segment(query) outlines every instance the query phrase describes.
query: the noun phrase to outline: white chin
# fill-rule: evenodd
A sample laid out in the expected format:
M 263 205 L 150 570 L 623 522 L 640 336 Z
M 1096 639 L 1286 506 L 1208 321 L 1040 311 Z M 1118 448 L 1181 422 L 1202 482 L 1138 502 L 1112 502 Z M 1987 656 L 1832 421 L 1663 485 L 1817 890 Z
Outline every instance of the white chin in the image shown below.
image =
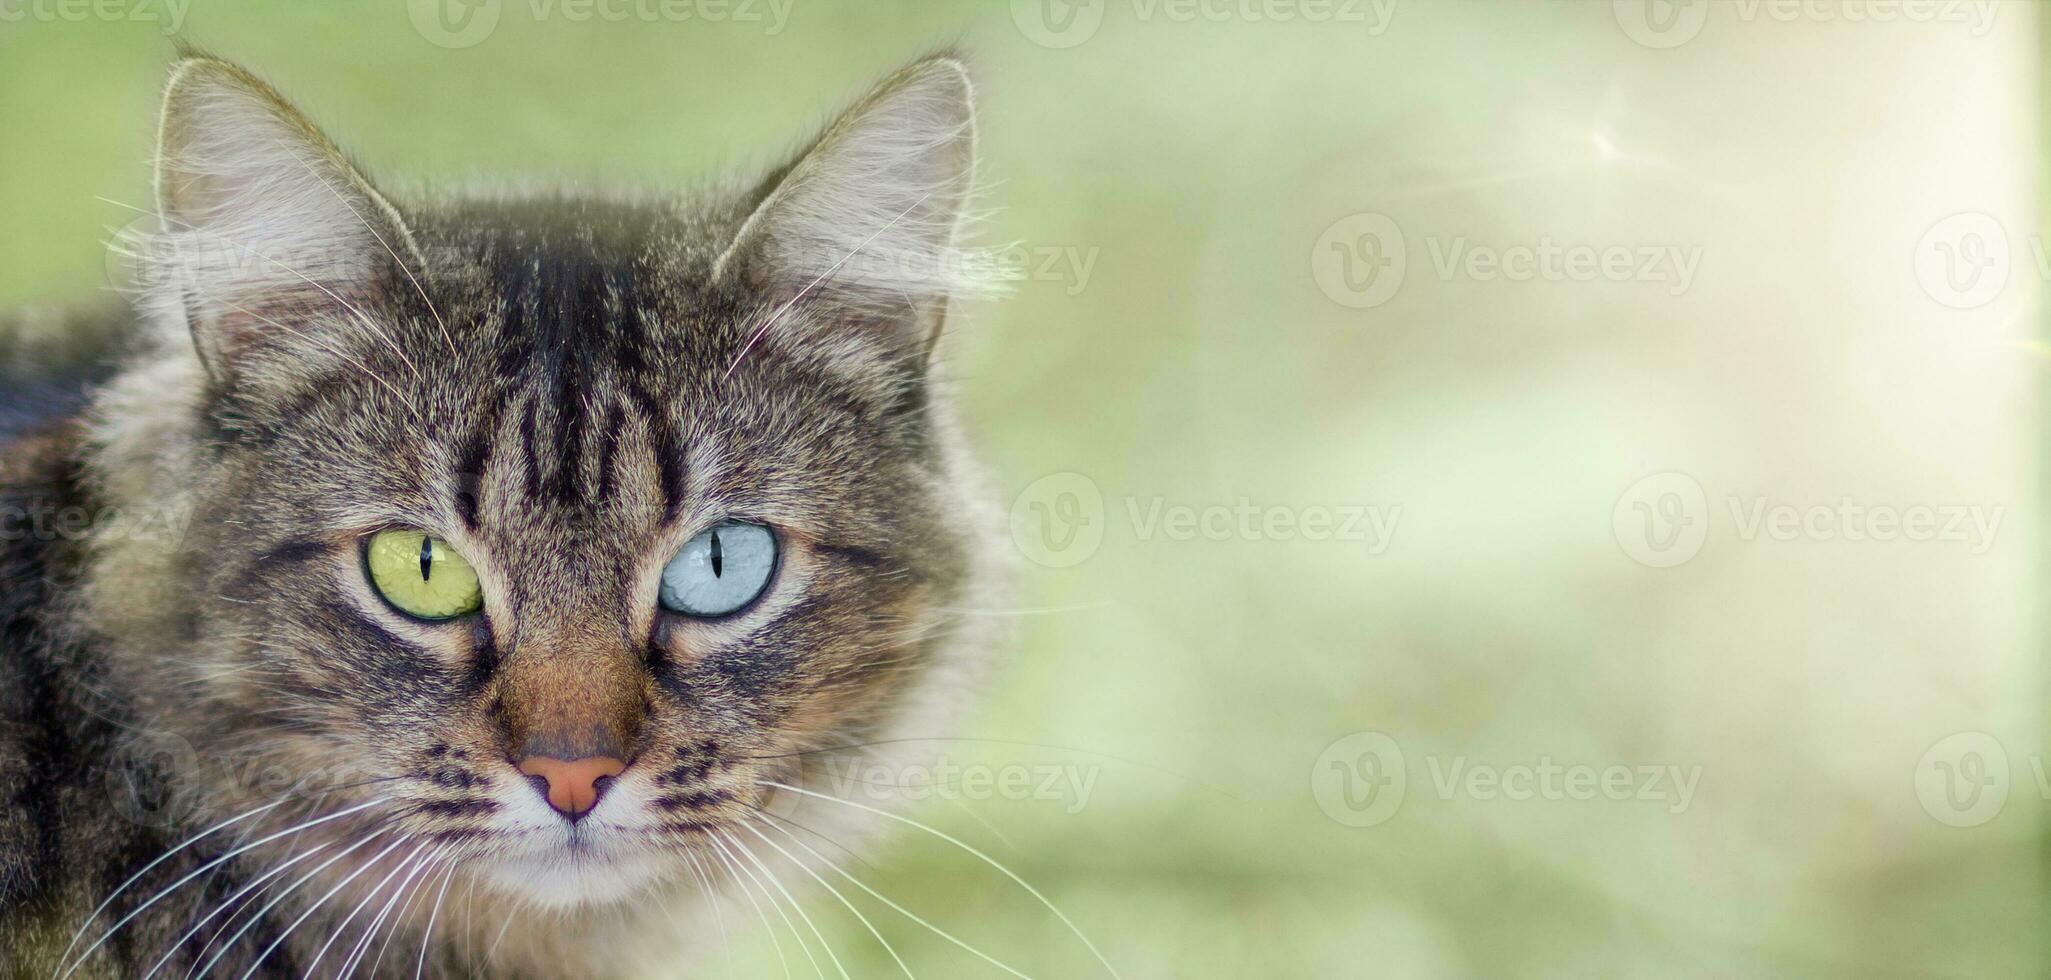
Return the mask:
M 486 879 L 501 889 L 546 908 L 569 909 L 617 903 L 649 891 L 669 877 L 675 862 L 663 854 L 645 851 L 630 852 L 602 851 L 588 847 L 562 847 L 507 855 L 480 862 Z

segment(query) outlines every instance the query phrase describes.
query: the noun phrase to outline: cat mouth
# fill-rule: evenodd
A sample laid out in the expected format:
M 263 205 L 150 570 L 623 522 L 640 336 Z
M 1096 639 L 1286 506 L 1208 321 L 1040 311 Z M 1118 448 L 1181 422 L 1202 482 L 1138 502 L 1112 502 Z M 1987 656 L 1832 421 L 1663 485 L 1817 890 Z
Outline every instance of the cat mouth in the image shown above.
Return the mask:
M 573 818 L 552 807 L 526 785 L 509 786 L 501 802 L 508 806 L 495 833 L 489 833 L 473 864 L 481 881 L 540 906 L 563 909 L 611 904 L 643 896 L 688 871 L 686 855 L 696 840 L 717 832 L 713 825 L 678 826 L 662 819 L 636 780 L 621 780 L 590 807 Z
M 647 893 L 680 870 L 680 862 L 660 848 L 641 843 L 616 832 L 598 833 L 571 825 L 549 842 L 537 842 L 485 856 L 478 864 L 484 880 L 545 907 L 562 908 L 611 904 Z

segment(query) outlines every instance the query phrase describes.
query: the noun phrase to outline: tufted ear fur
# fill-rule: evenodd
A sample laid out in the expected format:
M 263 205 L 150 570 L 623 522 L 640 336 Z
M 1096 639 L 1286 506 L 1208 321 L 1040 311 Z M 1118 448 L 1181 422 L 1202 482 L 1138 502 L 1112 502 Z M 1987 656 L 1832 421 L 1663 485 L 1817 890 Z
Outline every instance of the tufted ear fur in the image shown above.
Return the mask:
M 777 174 L 715 268 L 715 277 L 734 277 L 771 298 L 775 307 L 796 306 L 798 315 L 779 317 L 777 329 L 838 332 L 843 340 L 882 341 L 892 349 L 928 352 L 952 297 L 987 288 L 997 271 L 983 256 L 960 245 L 964 215 L 973 190 L 977 150 L 973 84 L 965 65 L 953 56 L 937 56 L 913 63 L 889 77 L 839 118 L 791 164 Z
M 183 320 L 210 375 L 220 382 L 241 381 L 346 354 L 358 338 L 346 334 L 385 336 L 363 311 L 374 290 L 419 258 L 399 216 L 329 141 L 269 85 L 237 66 L 208 57 L 186 57 L 172 68 L 163 105 L 156 179 L 160 226 L 131 236 L 146 304 L 166 319 Z

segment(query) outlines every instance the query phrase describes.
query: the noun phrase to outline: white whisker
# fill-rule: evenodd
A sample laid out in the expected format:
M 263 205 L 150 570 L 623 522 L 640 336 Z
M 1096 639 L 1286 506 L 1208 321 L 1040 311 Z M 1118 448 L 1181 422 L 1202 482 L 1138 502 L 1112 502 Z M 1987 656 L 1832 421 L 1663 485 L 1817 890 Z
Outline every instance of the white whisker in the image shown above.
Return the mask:
M 122 927 L 163 898 L 212 868 L 244 852 L 280 837 L 301 832 L 312 827 L 359 811 L 386 801 L 380 798 L 330 815 L 306 822 L 233 849 L 182 877 L 127 914 L 106 931 L 74 961 L 62 976 L 69 977 L 103 944 Z
M 1110 600 L 1102 600 L 1097 602 L 1039 607 L 999 608 L 984 609 L 960 607 L 935 607 L 933 611 L 962 616 L 984 616 L 1003 617 L 1044 615 L 1100 609 L 1114 606 L 1117 602 Z
M 687 850 L 684 855 L 691 861 L 690 867 L 699 882 L 707 904 L 710 908 L 722 942 L 722 948 L 730 960 L 732 956 L 732 949 L 728 934 L 723 922 L 723 915 L 709 876 Z
M 415 980 L 419 979 L 424 970 L 425 959 L 433 940 L 433 934 L 438 914 L 457 866 L 457 862 L 452 855 L 423 933 L 423 940 L 420 952 L 416 962 Z
M 212 834 L 253 816 L 266 812 L 283 804 L 286 800 L 279 800 L 214 825 L 167 851 L 133 874 L 102 901 L 80 926 L 58 961 L 60 965 L 68 959 L 86 931 L 102 912 L 121 894 L 154 868 L 191 845 Z
M 201 963 L 230 930 L 237 915 L 247 910 L 283 878 L 273 880 L 255 891 L 241 906 L 222 918 L 220 923 L 188 965 L 183 980 L 191 980 L 196 974 Z M 306 842 L 304 838 L 298 838 L 286 842 L 288 856 L 295 861 L 300 856 L 297 852 L 299 847 Z M 308 850 L 315 852 L 325 849 L 333 841 L 323 841 Z
M 931 195 L 930 190 L 904 209 L 834 263 L 774 311 L 761 327 L 750 337 L 722 377 L 730 377 L 734 370 L 746 355 L 792 307 L 884 233 L 888 231 L 914 210 L 923 205 Z
M 267 324 L 314 344 L 329 353 L 348 362 L 388 390 L 402 404 L 412 404 L 400 392 L 385 379 L 373 371 L 360 360 L 305 333 L 294 329 L 266 316 L 247 309 L 223 298 L 221 302 L 245 314 L 261 320 Z
M 978 825 L 986 832 L 997 839 L 1005 848 L 1013 852 L 1020 850 L 1015 843 L 997 827 L 966 804 L 948 795 L 943 795 L 940 797 L 957 811 Z
M 249 247 L 226 236 L 175 217 L 96 195 L 98 200 L 181 225 L 193 232 L 212 236 L 235 248 L 264 260 L 320 291 L 352 314 L 375 336 L 384 342 L 417 377 L 421 376 L 418 367 L 397 343 L 363 311 L 325 286 L 275 257 Z
M 205 976 L 211 973 L 212 969 L 235 945 L 243 936 L 289 895 L 328 867 L 383 835 L 386 831 L 379 828 L 319 864 L 274 896 L 245 921 L 198 970 L 194 971 L 194 975 Z
M 329 938 L 325 941 L 305 967 L 304 972 L 310 976 L 336 940 L 346 931 L 349 924 L 376 898 L 383 887 L 406 869 L 411 861 L 419 856 L 427 845 L 423 842 L 412 851 L 403 856 L 387 874 L 368 890 L 363 899 L 341 920 L 332 927 Z
M 379 945 L 376 956 L 372 963 L 371 972 L 374 976 L 392 943 L 402 930 L 403 924 L 411 913 L 416 902 L 423 897 L 439 863 L 454 860 L 443 856 L 450 845 L 444 845 L 416 868 L 416 872 L 426 872 L 419 875 L 419 887 L 413 888 L 393 920 L 392 928 L 386 932 L 385 938 Z M 414 875 L 409 875 L 407 880 L 402 886 L 402 890 L 412 887 Z
M 289 924 L 255 958 L 238 980 L 247 980 L 256 973 L 264 960 L 282 944 L 297 927 L 314 914 L 329 900 L 352 881 L 366 872 L 392 851 L 403 845 L 409 838 L 401 836 L 365 862 L 363 866 L 351 872 L 333 886 Z
M 776 887 L 785 901 L 779 902 L 776 894 L 770 892 L 769 886 L 748 867 L 748 862 L 743 861 L 730 850 L 716 831 L 710 838 L 719 849 L 728 856 L 730 862 L 741 868 L 751 880 L 755 881 L 799 944 L 800 948 L 814 969 L 816 975 L 824 980 L 824 972 L 817 959 L 813 954 L 810 945 L 786 911 L 786 904 L 791 901 L 788 893 L 782 891 L 780 884 Z M 738 847 L 740 842 L 733 840 L 733 846 Z M 751 860 L 754 856 L 749 852 L 748 856 Z M 774 882 L 773 876 L 767 880 Z
M 843 980 L 852 979 L 824 936 L 802 906 L 775 875 L 769 865 L 738 838 L 729 833 L 725 836 L 729 844 L 736 848 L 753 863 L 756 867 L 784 897 L 786 901 L 816 939 Z
M 334 195 L 339 203 L 350 212 L 387 253 L 414 287 L 434 318 L 451 354 L 459 353 L 443 319 L 428 297 L 422 285 L 411 270 L 387 241 L 375 228 L 326 177 L 317 172 L 304 157 L 292 152 L 280 139 L 277 143 L 327 189 Z
M 786 980 L 791 978 L 790 966 L 774 928 L 761 904 L 757 899 L 754 890 L 749 887 L 748 880 L 741 877 L 741 873 L 734 865 L 730 858 L 718 852 L 707 852 L 718 856 L 732 874 L 737 887 L 757 913 L 775 952 Z
M 907 965 L 865 915 L 838 890 L 804 863 L 753 826 L 753 821 L 743 821 L 740 825 L 789 860 L 798 868 L 818 883 L 843 904 L 883 947 L 910 980 L 916 980 Z
M 997 960 L 973 946 L 959 939 L 898 904 L 859 880 L 813 848 L 786 828 L 770 823 L 771 827 L 782 833 L 799 846 L 863 891 L 918 924 L 1005 972 L 1025 980 L 1032 980 L 1028 976 Z
M 485 960 L 487 964 L 495 957 L 497 949 L 506 936 L 513 921 L 513 917 L 508 915 L 494 939 L 485 952 Z
M 190 940 L 205 924 L 221 913 L 229 909 L 236 901 L 258 889 L 299 862 L 313 856 L 329 846 L 330 842 L 322 842 L 295 856 L 246 884 L 197 921 L 171 944 L 145 975 L 144 980 L 154 976 L 186 942 Z
M 911 819 L 852 801 L 780 783 L 764 781 L 761 785 L 784 790 L 805 796 L 838 803 L 899 822 L 939 838 L 964 850 L 1005 875 L 1034 897 L 1063 923 L 1089 950 L 1112 977 L 1119 978 L 1119 974 L 1097 948 L 1075 924 L 1036 888 L 1013 872 L 1006 866 L 973 847 L 943 832 Z

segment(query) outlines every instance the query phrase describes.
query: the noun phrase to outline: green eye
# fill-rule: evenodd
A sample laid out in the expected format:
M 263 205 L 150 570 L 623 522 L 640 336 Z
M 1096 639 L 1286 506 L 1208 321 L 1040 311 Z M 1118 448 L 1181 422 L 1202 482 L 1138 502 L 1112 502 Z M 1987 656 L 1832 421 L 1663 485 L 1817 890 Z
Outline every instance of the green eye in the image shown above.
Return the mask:
M 427 620 L 446 620 L 474 613 L 483 606 L 480 580 L 471 564 L 442 540 L 416 530 L 386 530 L 372 536 L 365 552 L 369 578 L 381 596 L 404 613 Z

